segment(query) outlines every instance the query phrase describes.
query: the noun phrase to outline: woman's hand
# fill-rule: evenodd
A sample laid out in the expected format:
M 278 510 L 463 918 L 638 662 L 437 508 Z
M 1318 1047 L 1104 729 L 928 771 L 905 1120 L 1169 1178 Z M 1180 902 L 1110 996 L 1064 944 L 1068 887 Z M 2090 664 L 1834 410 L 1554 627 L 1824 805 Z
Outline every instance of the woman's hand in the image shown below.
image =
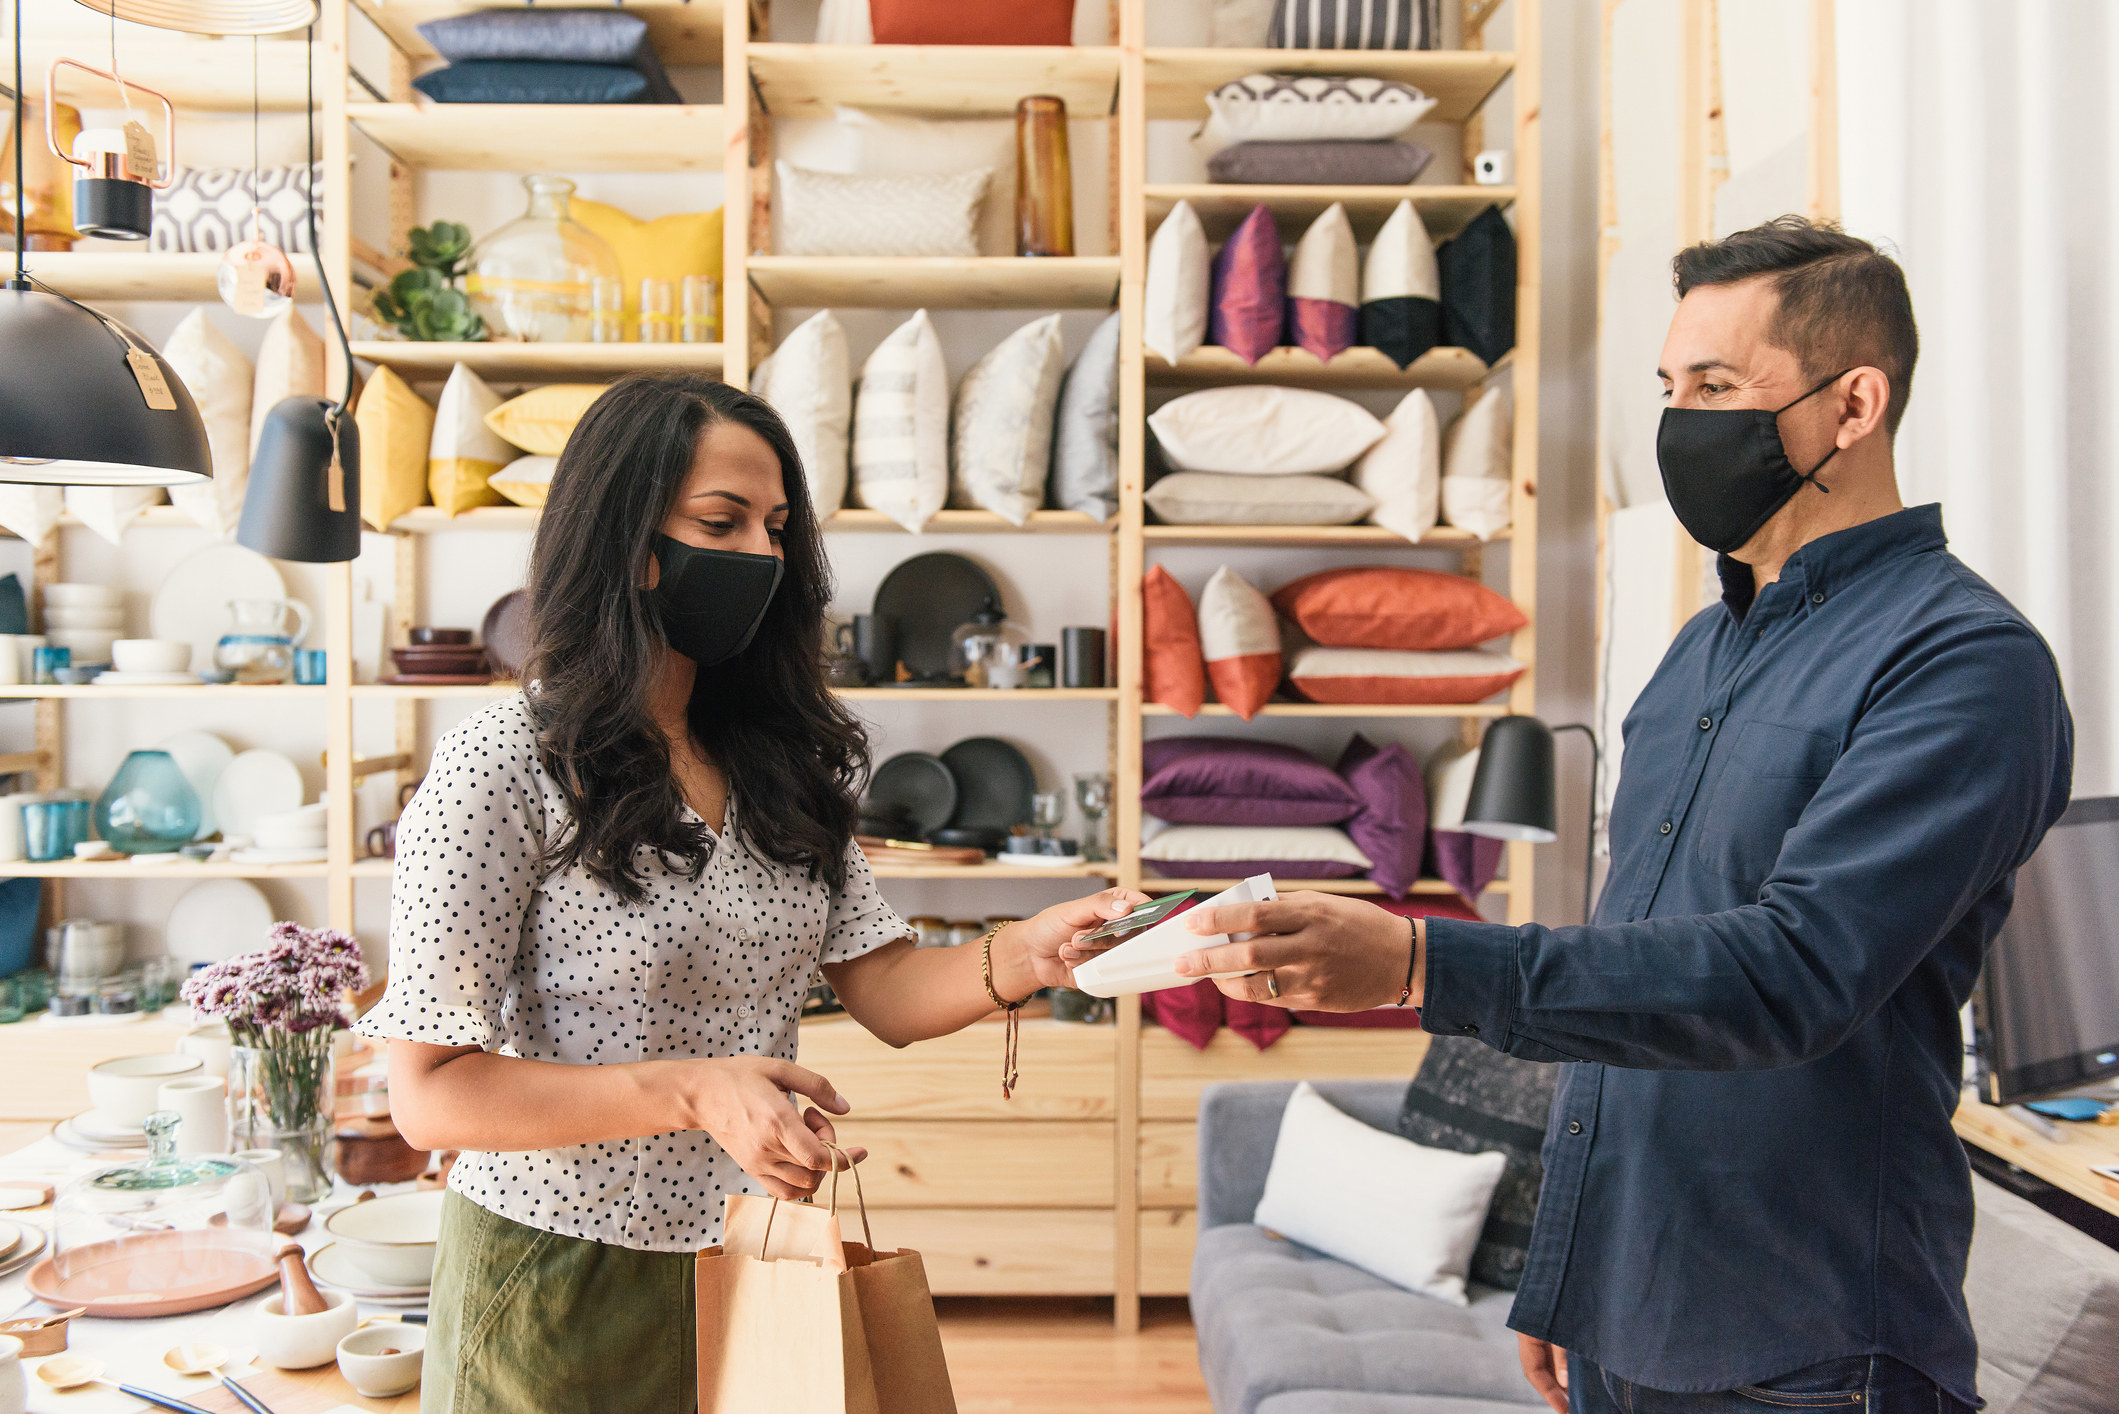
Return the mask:
M 844 1163 L 826 1146 L 837 1141 L 830 1119 L 816 1107 L 799 1113 L 788 1092 L 808 1097 L 830 1114 L 845 1115 L 851 1107 L 824 1076 L 777 1058 L 749 1055 L 672 1061 L 684 1128 L 704 1130 L 774 1197 L 798 1201 L 814 1193 L 824 1173 L 860 1161 L 867 1153 L 859 1148 L 843 1150 Z
M 1101 941 L 1086 948 L 1075 946 L 1079 935 L 1125 914 L 1149 900 L 1145 893 L 1114 887 L 1095 894 L 1050 907 L 1028 919 L 1007 926 L 994 941 L 995 988 L 1005 1000 L 1012 1001 L 1047 986 L 1072 986 L 1072 965 L 1122 940 Z
M 1302 891 L 1274 901 L 1195 909 L 1184 916 L 1188 928 L 1197 934 L 1251 934 L 1250 938 L 1183 954 L 1175 966 L 1181 975 L 1248 974 L 1216 977 L 1216 987 L 1229 996 L 1276 1006 L 1347 1013 L 1398 1002 L 1410 978 L 1414 1000 L 1421 998 L 1424 978 L 1415 964 L 1416 923 L 1358 899 Z

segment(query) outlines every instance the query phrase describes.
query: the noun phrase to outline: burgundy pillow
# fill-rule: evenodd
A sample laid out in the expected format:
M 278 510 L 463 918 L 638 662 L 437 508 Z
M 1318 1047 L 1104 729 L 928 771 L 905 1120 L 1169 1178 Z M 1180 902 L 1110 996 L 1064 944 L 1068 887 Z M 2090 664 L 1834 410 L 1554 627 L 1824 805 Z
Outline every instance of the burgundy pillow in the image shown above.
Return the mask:
M 1285 308 L 1287 267 L 1283 245 L 1271 211 L 1263 205 L 1256 207 L 1218 252 L 1213 263 L 1210 320 L 1210 342 L 1230 349 L 1250 365 L 1281 344 Z
M 1358 733 L 1353 736 L 1337 764 L 1337 772 L 1358 795 L 1362 806 L 1344 827 L 1356 846 L 1374 862 L 1368 876 L 1393 898 L 1406 896 L 1417 880 L 1426 847 L 1428 811 L 1422 765 L 1397 743 L 1380 748 Z
M 1430 851 L 1436 875 L 1450 884 L 1469 903 L 1475 903 L 1498 872 L 1504 848 L 1504 841 L 1461 831 L 1431 830 L 1429 834 Z
M 1356 788 L 1301 750 L 1283 745 L 1233 738 L 1179 736 L 1158 738 L 1144 743 L 1142 805 L 1147 814 L 1178 824 L 1277 826 L 1329 825 L 1347 820 L 1364 806 Z
M 1144 1014 L 1197 1049 L 1205 1051 L 1224 1020 L 1226 998 L 1211 981 L 1202 980 L 1189 986 L 1172 988 L 1142 994 L 1141 1003 Z
M 1252 1043 L 1257 1050 L 1264 1051 L 1293 1028 L 1292 1014 L 1287 1008 L 1230 997 L 1224 997 L 1225 1019 L 1229 1028 Z
M 1242 861 L 1216 861 L 1211 866 L 1217 878 L 1239 879 L 1259 874 L 1270 874 L 1279 879 L 1322 879 L 1351 877 L 1361 872 L 1356 864 L 1327 860 L 1246 860 Z M 1208 867 L 1197 861 L 1158 861 L 1142 859 L 1142 868 L 1158 877 L 1183 878 L 1196 877 L 1201 869 Z

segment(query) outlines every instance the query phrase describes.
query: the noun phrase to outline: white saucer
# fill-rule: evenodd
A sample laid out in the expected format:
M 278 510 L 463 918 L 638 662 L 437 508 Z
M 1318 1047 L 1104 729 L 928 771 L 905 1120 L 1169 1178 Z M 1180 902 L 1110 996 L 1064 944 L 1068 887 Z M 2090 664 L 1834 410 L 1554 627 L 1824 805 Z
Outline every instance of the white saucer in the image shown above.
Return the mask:
M 1064 868 L 1077 867 L 1089 862 L 1085 856 L 1078 854 L 1063 856 L 1041 855 L 1015 855 L 1003 854 L 996 857 L 998 861 L 1003 861 L 1011 865 L 1020 864 L 1043 868 Z
M 240 864 L 289 864 L 325 862 L 328 858 L 328 849 L 321 847 L 310 849 L 268 849 L 252 847 L 233 851 L 230 856 L 231 861 Z
M 144 1140 L 132 1143 L 92 1139 L 75 1130 L 71 1120 L 61 1120 L 53 1128 L 51 1134 L 54 1141 L 65 1147 L 79 1151 L 91 1153 L 110 1151 L 122 1152 L 145 1151 L 148 1147 Z
M 378 1283 L 339 1250 L 340 1244 L 333 1241 L 309 1253 L 306 1262 L 313 1278 L 321 1284 L 344 1290 L 364 1300 L 425 1301 L 431 1289 L 429 1285 L 405 1287 Z
M 94 1108 L 74 1116 L 68 1121 L 76 1133 L 87 1139 L 108 1143 L 146 1145 L 147 1141 L 143 1125 L 123 1125 L 104 1117 Z
M 49 1237 L 41 1228 L 28 1224 L 18 1224 L 22 1232 L 22 1238 L 4 1260 L 0 1260 L 0 1279 L 10 1275 L 33 1263 L 49 1244 Z
M 99 674 L 93 681 L 94 685 L 118 686 L 129 685 L 199 685 L 203 681 L 197 675 L 189 672 L 131 672 L 112 669 Z

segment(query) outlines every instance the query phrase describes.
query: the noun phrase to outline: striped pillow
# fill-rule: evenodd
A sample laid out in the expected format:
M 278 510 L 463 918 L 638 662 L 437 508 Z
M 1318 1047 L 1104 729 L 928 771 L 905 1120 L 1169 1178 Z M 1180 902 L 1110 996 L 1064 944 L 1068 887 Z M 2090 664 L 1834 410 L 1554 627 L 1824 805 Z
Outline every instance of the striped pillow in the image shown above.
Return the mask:
M 881 512 L 914 534 L 944 505 L 948 487 L 949 383 L 939 340 L 925 311 L 920 310 L 883 340 L 865 362 L 854 400 L 851 466 L 853 484 L 862 506 Z
M 1293 49 L 1383 50 L 1432 49 L 1440 45 L 1439 0 L 1278 0 L 1268 36 L 1269 47 Z

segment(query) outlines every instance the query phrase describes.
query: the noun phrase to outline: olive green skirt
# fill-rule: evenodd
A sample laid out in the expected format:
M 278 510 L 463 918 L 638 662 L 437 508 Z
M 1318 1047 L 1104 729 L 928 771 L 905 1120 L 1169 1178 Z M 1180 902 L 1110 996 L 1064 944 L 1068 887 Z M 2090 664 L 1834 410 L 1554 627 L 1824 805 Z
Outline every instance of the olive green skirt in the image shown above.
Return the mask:
M 421 1414 L 599 1414 L 603 1411 L 676 1411 L 693 1414 L 697 1407 L 694 1254 L 641 1251 L 545 1232 L 508 1220 L 451 1191 L 444 1196 L 421 1395 Z

